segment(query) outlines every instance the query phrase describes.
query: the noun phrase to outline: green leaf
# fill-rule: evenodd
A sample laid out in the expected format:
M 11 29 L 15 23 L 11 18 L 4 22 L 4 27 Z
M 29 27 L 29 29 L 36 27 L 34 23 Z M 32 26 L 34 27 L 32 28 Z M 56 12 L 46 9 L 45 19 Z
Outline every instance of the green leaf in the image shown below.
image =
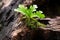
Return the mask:
M 37 5 L 33 5 L 33 7 L 31 4 L 30 9 L 31 13 L 32 12 L 36 11 Z
M 38 16 L 34 13 L 32 13 L 31 16 L 31 18 L 36 17 Z
M 42 24 L 35 19 L 34 17 L 37 17 L 41 19 L 46 17 L 45 16 L 42 11 L 36 11 L 36 8 L 38 8 L 37 5 L 32 5 L 28 8 L 23 5 L 19 5 L 17 9 L 14 9 L 14 11 L 19 12 L 25 16 L 22 17 L 22 21 L 24 19 L 26 21 L 23 21 L 27 24 L 26 25 L 32 28 L 37 28 L 39 26 L 37 25 L 41 26 L 44 25 Z M 35 24 L 36 24 L 36 25 L 35 26 Z
M 20 8 L 23 7 L 24 9 L 24 5 L 20 4 L 18 7 Z
M 41 11 L 36 11 L 36 13 L 37 17 L 43 19 L 41 18 L 45 18 L 45 15 L 40 12 Z
M 22 6 L 24 5 L 18 5 L 20 6 L 16 9 L 13 10 L 21 13 L 24 15 L 27 15 L 27 7 Z

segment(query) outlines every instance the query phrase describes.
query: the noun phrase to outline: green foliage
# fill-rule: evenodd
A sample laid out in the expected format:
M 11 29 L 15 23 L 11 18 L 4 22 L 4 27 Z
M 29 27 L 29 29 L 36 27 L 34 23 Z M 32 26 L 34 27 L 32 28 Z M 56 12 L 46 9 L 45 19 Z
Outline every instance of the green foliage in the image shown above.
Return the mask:
M 22 14 L 23 14 L 23 18 L 25 18 L 25 20 L 24 20 L 27 26 L 31 28 L 36 28 L 41 26 L 45 26 L 45 25 L 37 21 L 35 18 L 40 18 L 41 19 L 45 18 L 45 16 L 42 11 L 36 11 L 37 7 L 38 9 L 37 5 L 31 5 L 29 8 L 24 6 L 25 5 L 19 5 L 17 9 L 14 9 L 14 11 L 19 12 Z

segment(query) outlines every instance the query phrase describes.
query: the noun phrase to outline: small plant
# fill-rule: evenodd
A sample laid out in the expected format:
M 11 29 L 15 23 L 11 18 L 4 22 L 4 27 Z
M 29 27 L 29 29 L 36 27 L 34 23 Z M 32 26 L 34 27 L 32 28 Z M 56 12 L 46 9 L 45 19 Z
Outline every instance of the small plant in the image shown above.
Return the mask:
M 37 5 L 31 5 L 29 8 L 24 6 L 25 5 L 19 5 L 17 9 L 14 9 L 14 11 L 19 12 L 23 15 L 23 18 L 21 19 L 24 19 L 25 23 L 27 26 L 27 27 L 32 28 L 37 28 L 42 26 L 45 27 L 45 25 L 37 21 L 36 18 L 40 18 L 41 19 L 45 18 L 45 15 L 41 13 L 44 13 L 41 11 L 36 11 L 37 7 L 38 9 Z

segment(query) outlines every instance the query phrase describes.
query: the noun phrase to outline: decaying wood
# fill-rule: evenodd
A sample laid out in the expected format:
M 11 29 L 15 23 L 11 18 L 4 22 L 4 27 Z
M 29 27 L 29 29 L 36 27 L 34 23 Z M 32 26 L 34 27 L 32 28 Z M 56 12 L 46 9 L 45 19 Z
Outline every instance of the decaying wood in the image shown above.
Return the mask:
M 13 27 L 13 25 L 17 26 L 17 23 L 16 23 L 18 18 L 17 18 L 18 16 L 17 16 L 18 14 L 15 15 L 16 12 L 14 12 L 14 10 L 19 4 L 22 3 L 22 0 L 2 0 L 4 4 L 3 7 L 1 7 L 0 14 L 2 17 L 0 18 L 1 20 L 0 21 L 3 25 L 2 25 L 3 29 L 0 31 L 0 40 L 5 40 L 5 37 L 8 36 L 8 38 L 6 40 L 9 40 L 8 38 L 10 38 L 9 34 L 10 35 L 10 33 L 12 33 L 12 32 L 14 29 L 13 28 L 15 28 L 15 27 Z M 6 2 L 6 1 L 8 1 Z M 8 4 L 7 3 L 8 2 Z M 15 25 L 16 24 L 16 25 Z
M 0 32 L 0 40 L 54 40 L 55 37 L 56 37 L 57 40 L 60 40 L 57 35 L 57 38 L 56 35 L 58 34 L 59 35 L 60 31 L 59 33 L 60 29 L 60 18 L 51 19 L 47 19 L 50 20 L 49 23 L 49 28 L 42 28 L 35 30 L 30 30 L 27 28 L 26 28 L 25 24 L 24 26 L 22 22 L 20 22 L 21 15 L 18 13 L 14 12 L 14 9 L 18 7 L 19 4 L 24 3 L 25 6 L 31 5 L 33 1 L 31 0 L 26 1 L 28 0 L 2 0 L 2 3 L 0 3 L 1 7 L 0 5 L 0 23 L 2 24 L 1 27 L 2 25 L 2 30 Z M 42 0 L 42 2 L 44 2 L 44 3 L 40 3 L 42 5 L 45 3 L 45 1 L 46 0 Z M 38 0 L 37 1 L 39 4 Z M 36 2 L 35 0 L 34 2 Z M 24 2 L 23 3 L 23 1 L 24 1 Z M 57 26 L 58 26 L 58 27 L 57 28 Z M 52 35 L 52 36 L 51 37 L 51 35 Z M 54 36 L 54 35 L 55 35 L 55 36 Z M 59 37 L 60 37 L 60 36 L 59 36 Z

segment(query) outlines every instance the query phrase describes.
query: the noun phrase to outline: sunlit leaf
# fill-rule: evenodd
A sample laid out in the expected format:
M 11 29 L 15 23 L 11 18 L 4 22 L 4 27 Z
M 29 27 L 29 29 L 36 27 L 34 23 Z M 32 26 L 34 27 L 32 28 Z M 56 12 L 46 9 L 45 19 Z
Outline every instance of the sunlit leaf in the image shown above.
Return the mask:
M 45 15 L 43 14 L 41 13 L 43 12 L 37 11 L 36 12 L 37 17 L 43 19 L 41 18 L 45 18 Z
M 35 28 L 37 26 L 37 23 L 38 25 L 44 25 L 37 21 L 34 17 L 40 18 L 40 19 L 45 18 L 45 16 L 42 11 L 38 11 L 36 10 L 38 8 L 37 5 L 32 5 L 28 8 L 23 5 L 19 5 L 18 8 L 14 9 L 14 11 L 19 12 L 25 16 L 21 18 L 24 18 L 26 22 L 26 25 L 31 27 L 31 28 Z M 35 25 L 36 24 L 36 25 Z

